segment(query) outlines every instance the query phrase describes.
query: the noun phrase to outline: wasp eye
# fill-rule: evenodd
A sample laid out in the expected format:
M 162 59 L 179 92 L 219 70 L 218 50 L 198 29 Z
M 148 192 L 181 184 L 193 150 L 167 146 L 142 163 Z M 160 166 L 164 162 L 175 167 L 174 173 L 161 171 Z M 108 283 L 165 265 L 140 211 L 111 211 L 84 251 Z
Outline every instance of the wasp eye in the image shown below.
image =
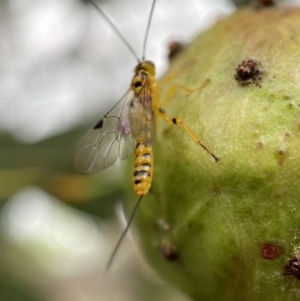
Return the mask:
M 141 81 L 140 83 L 139 81 L 135 83 L 134 86 L 136 88 L 140 87 L 141 85 L 142 87 Z

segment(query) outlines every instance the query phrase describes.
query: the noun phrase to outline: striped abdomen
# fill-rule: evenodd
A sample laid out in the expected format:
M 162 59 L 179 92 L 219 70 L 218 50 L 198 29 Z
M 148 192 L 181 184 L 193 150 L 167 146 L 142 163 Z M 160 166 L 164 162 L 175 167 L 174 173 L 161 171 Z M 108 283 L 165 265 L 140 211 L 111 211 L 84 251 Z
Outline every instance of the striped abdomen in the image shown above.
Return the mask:
M 142 143 L 138 143 L 135 149 L 136 158 L 135 161 L 134 175 L 133 179 L 134 187 L 135 194 L 139 196 L 147 194 L 152 182 L 153 164 L 153 152 L 151 143 L 147 142 Z

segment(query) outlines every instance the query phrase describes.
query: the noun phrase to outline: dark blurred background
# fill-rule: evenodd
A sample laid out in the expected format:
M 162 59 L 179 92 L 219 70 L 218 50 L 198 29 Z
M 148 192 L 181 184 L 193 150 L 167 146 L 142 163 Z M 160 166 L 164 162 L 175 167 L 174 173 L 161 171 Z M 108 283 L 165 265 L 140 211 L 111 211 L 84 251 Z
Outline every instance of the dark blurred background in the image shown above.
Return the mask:
M 0 205 L 0 301 L 39 300 L 57 301 L 128 300 L 164 300 L 183 301 L 188 299 L 172 287 L 163 282 L 146 263 L 136 249 L 135 242 L 128 237 L 124 243 L 109 274 L 103 273 L 107 260 L 124 224 L 118 222 L 116 216 L 122 217 L 122 203 L 125 186 L 131 183 L 131 175 L 126 172 L 126 162 L 118 162 L 112 167 L 96 175 L 84 176 L 75 173 L 72 164 L 72 156 L 80 139 L 120 98 L 128 88 L 136 61 L 130 52 L 107 23 L 92 6 L 79 0 L 1 0 L 0 5 Z M 168 68 L 168 43 L 174 39 L 188 42 L 219 19 L 235 11 L 235 4 L 229 0 L 186 0 L 158 0 L 156 6 L 149 36 L 146 57 L 156 63 L 159 75 Z M 141 55 L 143 39 L 152 0 L 108 0 L 97 2 L 121 31 L 137 53 Z

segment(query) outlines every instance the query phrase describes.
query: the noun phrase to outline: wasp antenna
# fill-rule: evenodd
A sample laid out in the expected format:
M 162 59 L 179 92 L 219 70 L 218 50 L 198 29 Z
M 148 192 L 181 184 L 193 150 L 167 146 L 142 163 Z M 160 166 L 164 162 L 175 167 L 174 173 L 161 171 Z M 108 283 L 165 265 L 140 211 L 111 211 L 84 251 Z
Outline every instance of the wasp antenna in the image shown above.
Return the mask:
M 157 0 L 153 0 L 153 1 L 149 17 L 146 31 L 143 45 L 142 59 L 144 62 L 145 58 L 145 55 L 146 47 L 148 36 L 150 26 L 153 14 L 154 8 L 156 1 Z
M 141 195 L 132 212 L 126 226 L 117 242 L 116 246 L 115 246 L 107 264 L 106 269 L 107 272 L 109 270 L 112 263 L 119 248 L 124 238 L 127 233 L 132 222 L 139 206 L 141 202 L 144 195 Z
M 137 60 L 139 64 L 140 62 L 140 58 L 139 60 L 138 56 L 131 46 L 123 36 L 116 26 L 115 25 L 105 13 L 100 8 L 96 3 L 95 1 L 91 0 L 86 0 L 89 2 L 93 5 L 96 9 L 104 18 L 112 27 L 116 33 L 119 37 L 125 44 Z

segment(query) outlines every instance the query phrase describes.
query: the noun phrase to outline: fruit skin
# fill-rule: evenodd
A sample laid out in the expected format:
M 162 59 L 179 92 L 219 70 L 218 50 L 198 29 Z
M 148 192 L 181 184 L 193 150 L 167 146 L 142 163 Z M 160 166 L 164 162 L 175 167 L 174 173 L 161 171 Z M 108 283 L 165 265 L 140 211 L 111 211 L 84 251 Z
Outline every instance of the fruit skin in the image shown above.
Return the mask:
M 154 148 L 154 180 L 151 192 L 144 199 L 138 213 L 136 223 L 146 255 L 158 272 L 196 300 L 265 300 L 296 300 L 300 295 L 300 282 L 292 275 L 284 275 L 284 266 L 288 259 L 292 258 L 300 247 L 300 67 L 300 9 L 275 8 L 256 11 L 249 8 L 237 11 L 233 16 L 221 21 L 194 41 L 173 61 L 169 71 L 174 76 L 169 85 L 162 85 L 162 98 L 165 99 L 171 86 L 177 84 L 194 89 L 198 87 L 208 78 L 211 82 L 201 91 L 189 93 L 178 90 L 168 105 L 164 106 L 169 117 L 180 115 L 207 147 L 221 159 L 217 164 L 203 149 L 195 144 L 180 126 L 165 125 L 161 120 L 157 120 L 157 141 Z M 241 85 L 234 77 L 238 65 L 246 58 L 253 58 L 259 61 L 264 70 L 260 84 Z M 281 250 L 273 256 L 268 256 L 268 245 L 274 246 L 273 250 Z M 130 198 L 132 203 L 137 199 L 132 194 Z

